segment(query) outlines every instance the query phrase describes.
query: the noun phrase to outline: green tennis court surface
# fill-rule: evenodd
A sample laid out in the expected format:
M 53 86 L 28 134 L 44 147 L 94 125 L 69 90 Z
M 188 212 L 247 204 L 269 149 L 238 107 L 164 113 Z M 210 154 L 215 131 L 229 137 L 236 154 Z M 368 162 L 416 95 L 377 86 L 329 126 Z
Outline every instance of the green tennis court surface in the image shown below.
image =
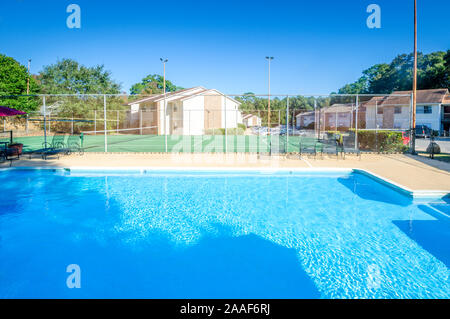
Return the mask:
M 167 137 L 167 148 L 168 152 L 203 152 L 210 153 L 227 152 L 264 153 L 270 151 L 270 144 L 272 147 L 272 152 L 298 152 L 300 139 L 303 144 L 313 144 L 316 140 L 312 138 L 294 136 L 290 136 L 287 143 L 287 136 L 258 136 L 240 135 L 234 136 L 212 135 L 203 135 L 187 136 L 171 135 Z M 165 152 L 165 136 L 161 135 L 130 135 L 107 135 L 107 152 Z M 105 135 L 85 135 L 83 138 L 83 147 L 86 152 L 105 152 Z M 14 142 L 20 143 L 24 144 L 24 151 L 27 152 L 43 148 L 44 136 L 33 136 L 31 137 L 14 137 Z M 47 142 L 51 143 L 53 136 L 47 136 Z

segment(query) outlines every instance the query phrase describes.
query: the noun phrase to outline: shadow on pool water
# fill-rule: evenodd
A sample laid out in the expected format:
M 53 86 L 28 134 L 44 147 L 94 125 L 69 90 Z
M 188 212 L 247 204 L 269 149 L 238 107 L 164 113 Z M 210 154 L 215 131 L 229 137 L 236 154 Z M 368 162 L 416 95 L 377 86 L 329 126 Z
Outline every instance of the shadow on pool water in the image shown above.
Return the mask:
M 181 254 L 179 260 L 186 267 L 181 271 L 186 279 L 186 296 L 221 297 L 254 298 L 318 298 L 320 295 L 313 282 L 303 270 L 295 250 L 282 247 L 254 235 L 242 236 L 244 237 L 206 239 Z M 198 281 L 204 282 L 200 286 Z
M 342 178 L 338 178 L 337 181 L 351 191 L 360 198 L 366 200 L 370 200 L 375 201 L 402 206 L 405 207 L 409 205 L 413 202 L 412 198 L 404 195 L 395 190 L 364 175 L 359 173 L 350 175 L 350 177 Z
M 416 242 L 436 258 L 443 262 L 450 269 L 450 229 L 448 221 L 439 220 L 422 220 L 400 221 L 393 221 L 393 223 L 409 237 Z
M 80 262 L 83 272 L 83 288 L 70 291 L 63 289 L 64 298 L 224 298 L 320 298 L 320 294 L 313 282 L 302 268 L 295 250 L 282 247 L 255 235 L 247 235 L 239 237 L 221 237 L 217 238 L 205 237 L 196 244 L 188 247 L 171 247 L 167 245 L 149 248 L 143 247 L 137 251 L 131 251 L 124 246 L 116 246 L 103 252 L 101 247 L 95 247 L 96 256 Z

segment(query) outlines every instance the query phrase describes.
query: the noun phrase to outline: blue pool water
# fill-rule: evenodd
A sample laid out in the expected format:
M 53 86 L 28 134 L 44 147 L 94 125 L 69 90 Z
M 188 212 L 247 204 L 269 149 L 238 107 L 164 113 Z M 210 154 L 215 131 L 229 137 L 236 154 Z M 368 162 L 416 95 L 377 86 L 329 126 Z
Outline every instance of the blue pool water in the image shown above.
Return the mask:
M 416 201 L 362 174 L 354 173 L 228 172 L 165 172 L 129 173 L 14 170 L 0 172 L 0 298 L 449 298 L 450 235 L 449 200 Z M 71 263 L 80 266 L 80 288 L 69 289 L 66 283 L 71 274 L 65 271 Z

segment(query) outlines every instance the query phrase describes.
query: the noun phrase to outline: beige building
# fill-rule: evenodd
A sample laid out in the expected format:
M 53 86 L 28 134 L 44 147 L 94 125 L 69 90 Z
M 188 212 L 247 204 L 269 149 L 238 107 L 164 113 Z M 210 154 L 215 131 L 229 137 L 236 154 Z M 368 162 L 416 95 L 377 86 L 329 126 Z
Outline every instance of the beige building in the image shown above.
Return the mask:
M 256 115 L 252 114 L 247 114 L 242 117 L 243 124 L 247 127 L 261 126 L 262 125 L 262 121 L 260 117 Z
M 372 129 L 378 128 L 383 129 L 409 129 L 411 124 L 412 117 L 411 108 L 411 91 L 395 91 L 391 95 L 383 97 L 375 97 L 363 104 L 366 106 L 366 124 L 367 128 Z M 431 129 L 442 133 L 449 130 L 450 126 L 450 98 L 448 89 L 432 89 L 428 90 L 417 90 L 416 125 L 425 125 Z
M 337 130 L 344 131 L 355 127 L 356 123 L 356 108 L 354 104 L 333 104 L 332 106 L 321 108 L 316 110 L 297 114 L 296 119 L 297 127 L 301 129 L 311 129 L 319 127 L 324 130 Z M 363 128 L 365 124 L 365 108 L 362 104 L 358 109 L 358 127 Z M 316 126 L 313 124 L 317 122 Z
M 130 127 L 153 127 L 146 133 L 150 133 L 161 135 L 165 134 L 186 135 L 200 135 L 207 134 L 208 130 L 213 129 L 226 128 L 236 128 L 239 123 L 242 123 L 242 115 L 239 109 L 240 102 L 214 89 L 207 89 L 200 86 L 169 93 L 158 95 L 140 99 L 126 104 L 130 106 L 130 113 L 129 117 Z M 166 103 L 166 112 L 164 112 L 164 106 Z

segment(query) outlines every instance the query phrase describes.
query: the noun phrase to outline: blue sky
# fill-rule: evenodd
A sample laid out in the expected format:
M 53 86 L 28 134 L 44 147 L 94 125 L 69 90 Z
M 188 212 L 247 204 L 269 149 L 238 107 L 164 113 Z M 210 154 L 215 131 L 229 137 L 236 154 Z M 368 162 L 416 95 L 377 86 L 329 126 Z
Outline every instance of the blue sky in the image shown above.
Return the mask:
M 51 64 L 62 58 L 72 58 L 88 66 L 103 64 L 122 85 L 123 91 L 128 91 L 131 85 L 139 81 L 147 74 L 162 73 L 161 57 L 168 57 L 167 77 L 179 86 L 188 87 L 200 85 L 233 94 L 250 92 L 267 93 L 267 63 L 264 56 L 273 55 L 271 83 L 273 94 L 327 94 L 358 78 L 362 70 L 376 63 L 389 62 L 396 54 L 411 52 L 413 40 L 412 26 L 413 0 L 409 0 L 283 1 L 238 1 L 234 0 L 220 1 L 168 1 L 136 0 L 121 1 L 79 0 L 10 0 L 0 2 L 0 53 L 9 55 L 25 65 L 28 58 L 32 58 L 32 73 L 38 73 L 44 65 Z M 426 52 L 450 49 L 450 23 L 448 17 L 450 2 L 446 0 L 419 0 L 419 50 Z M 382 29 L 368 29 L 366 8 L 371 2 L 381 6 Z M 81 7 L 82 29 L 68 29 L 66 7 L 73 2 Z

